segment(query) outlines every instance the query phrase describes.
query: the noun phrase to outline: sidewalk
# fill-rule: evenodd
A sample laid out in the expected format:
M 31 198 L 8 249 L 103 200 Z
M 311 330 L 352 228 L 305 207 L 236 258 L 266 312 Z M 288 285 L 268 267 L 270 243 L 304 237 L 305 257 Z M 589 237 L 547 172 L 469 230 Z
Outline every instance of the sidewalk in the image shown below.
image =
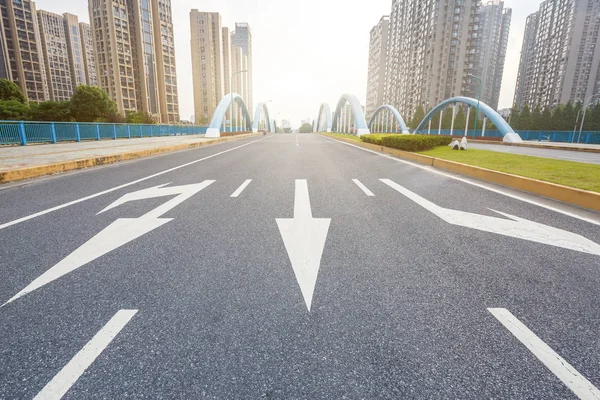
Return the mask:
M 523 141 L 523 143 L 506 143 L 499 141 L 492 141 L 472 139 L 469 142 L 494 145 L 498 145 L 522 147 L 541 148 L 547 149 L 562 150 L 586 152 L 600 153 L 600 145 L 598 144 L 573 143 L 559 142 L 531 141 Z
M 125 139 L 63 143 L 20 146 L 0 146 L 0 183 L 6 183 L 46 175 L 138 158 L 225 142 L 255 136 L 251 134 L 246 134 L 233 137 L 213 138 L 206 138 L 202 135 L 174 136 L 133 139 Z

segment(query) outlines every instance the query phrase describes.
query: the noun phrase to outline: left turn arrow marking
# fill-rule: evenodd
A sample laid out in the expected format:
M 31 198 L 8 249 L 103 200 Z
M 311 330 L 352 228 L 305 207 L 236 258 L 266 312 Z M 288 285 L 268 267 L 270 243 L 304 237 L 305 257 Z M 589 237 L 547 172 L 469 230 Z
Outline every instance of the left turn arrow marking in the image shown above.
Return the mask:
M 212 184 L 215 180 L 207 180 L 198 184 L 170 187 L 158 186 L 130 193 L 125 195 L 101 211 L 102 213 L 130 201 L 176 195 L 177 196 L 142 216 L 138 218 L 121 218 L 116 220 L 64 259 L 36 279 L 5 303 L 2 307 L 47 284 L 126 244 L 163 225 L 173 219 L 167 218 L 158 218 L 195 194 Z

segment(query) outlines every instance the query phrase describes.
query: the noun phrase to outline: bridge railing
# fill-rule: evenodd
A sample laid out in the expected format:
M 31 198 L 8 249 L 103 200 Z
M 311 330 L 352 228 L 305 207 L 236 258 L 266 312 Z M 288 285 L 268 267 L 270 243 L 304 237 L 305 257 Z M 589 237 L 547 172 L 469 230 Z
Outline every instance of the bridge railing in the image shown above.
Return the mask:
M 7 121 L 0 121 L 0 145 L 20 144 L 25 146 L 29 143 L 55 143 L 65 141 L 72 141 L 79 142 L 85 140 L 123 139 L 182 135 L 206 134 L 207 127 L 192 125 L 160 125 L 138 124 L 112 123 L 55 122 Z
M 600 131 L 584 131 L 579 134 L 579 132 L 567 131 L 550 131 L 516 130 L 523 141 L 544 141 L 568 143 L 600 144 Z M 483 137 L 493 137 L 502 138 L 502 134 L 497 130 L 486 130 Z M 438 128 L 429 130 L 431 131 L 421 129 L 416 133 L 423 134 L 438 135 Z M 465 129 L 454 129 L 453 136 L 461 136 Z M 451 129 L 442 129 L 440 132 L 441 135 L 450 135 Z M 481 138 L 483 132 L 479 131 L 474 133 L 476 138 Z M 471 139 L 473 132 L 472 128 L 468 132 L 468 137 Z

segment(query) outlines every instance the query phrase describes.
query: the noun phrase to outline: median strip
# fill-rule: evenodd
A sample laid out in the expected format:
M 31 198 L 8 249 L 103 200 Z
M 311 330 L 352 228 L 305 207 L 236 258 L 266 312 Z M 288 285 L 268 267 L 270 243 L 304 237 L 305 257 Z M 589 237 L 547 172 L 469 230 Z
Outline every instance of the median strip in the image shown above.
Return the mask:
M 414 153 L 342 137 L 336 135 L 322 134 L 334 139 L 372 150 L 388 154 L 400 158 L 454 172 L 511 188 L 563 202 L 572 205 L 593 210 L 600 211 L 600 193 L 595 192 L 544 181 L 480 167 L 418 153 Z

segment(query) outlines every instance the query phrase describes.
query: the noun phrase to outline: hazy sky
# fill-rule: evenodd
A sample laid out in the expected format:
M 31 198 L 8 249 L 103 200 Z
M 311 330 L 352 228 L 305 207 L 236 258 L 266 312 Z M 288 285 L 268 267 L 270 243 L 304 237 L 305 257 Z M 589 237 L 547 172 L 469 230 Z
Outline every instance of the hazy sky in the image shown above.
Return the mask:
M 272 115 L 281 113 L 278 118 L 291 118 L 294 126 L 307 117 L 314 118 L 321 102 L 326 101 L 333 108 L 341 94 L 347 92 L 355 94 L 364 105 L 366 96 L 369 32 L 382 15 L 389 15 L 392 0 L 372 0 L 351 2 L 344 0 L 172 0 L 176 47 L 180 111 L 182 119 L 189 119 L 193 112 L 193 99 L 190 48 L 189 11 L 193 8 L 221 13 L 223 24 L 233 29 L 235 22 L 248 22 L 253 31 L 254 102 L 273 100 L 269 107 Z M 537 10 L 542 0 L 505 0 L 505 6 L 513 8 L 513 18 L 500 102 L 500 108 L 511 107 L 526 17 Z M 37 8 L 59 13 L 68 12 L 79 15 L 81 21 L 89 21 L 87 1 L 76 0 L 36 0 Z

